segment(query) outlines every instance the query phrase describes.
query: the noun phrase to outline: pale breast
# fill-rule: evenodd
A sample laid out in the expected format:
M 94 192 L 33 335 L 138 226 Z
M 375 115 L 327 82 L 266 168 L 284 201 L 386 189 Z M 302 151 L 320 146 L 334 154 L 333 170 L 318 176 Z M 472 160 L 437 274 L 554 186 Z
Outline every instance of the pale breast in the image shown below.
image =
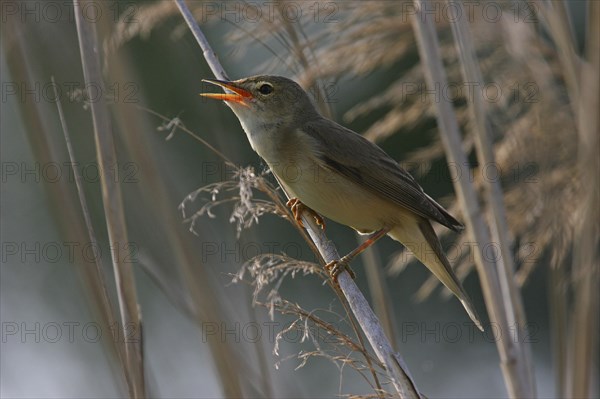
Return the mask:
M 351 227 L 363 233 L 373 232 L 386 226 L 396 224 L 394 215 L 398 213 L 398 207 L 394 204 L 378 197 L 340 175 L 322 167 L 319 160 L 311 159 L 298 159 L 293 162 L 283 163 L 272 167 L 273 171 L 277 176 L 290 196 L 296 197 L 307 206 L 329 219 Z
M 368 233 L 396 223 L 394 215 L 399 212 L 398 206 L 367 191 L 351 181 L 325 167 L 322 162 L 316 155 L 319 143 L 316 143 L 314 138 L 297 130 L 285 132 L 249 125 L 242 123 L 255 150 L 267 163 L 291 197 L 296 197 L 307 206 L 329 219 L 351 227 L 361 232 Z

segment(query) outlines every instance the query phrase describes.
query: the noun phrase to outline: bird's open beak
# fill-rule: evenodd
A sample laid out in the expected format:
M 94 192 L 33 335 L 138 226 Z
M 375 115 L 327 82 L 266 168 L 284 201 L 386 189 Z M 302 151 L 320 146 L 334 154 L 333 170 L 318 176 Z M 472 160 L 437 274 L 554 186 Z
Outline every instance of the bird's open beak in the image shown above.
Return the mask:
M 222 81 L 216 80 L 204 79 L 201 81 L 217 85 L 234 93 L 200 93 L 200 97 L 201 96 L 218 100 L 233 102 L 246 106 L 248 106 L 248 101 L 253 98 L 253 95 L 248 91 L 242 88 L 236 86 L 234 82 Z

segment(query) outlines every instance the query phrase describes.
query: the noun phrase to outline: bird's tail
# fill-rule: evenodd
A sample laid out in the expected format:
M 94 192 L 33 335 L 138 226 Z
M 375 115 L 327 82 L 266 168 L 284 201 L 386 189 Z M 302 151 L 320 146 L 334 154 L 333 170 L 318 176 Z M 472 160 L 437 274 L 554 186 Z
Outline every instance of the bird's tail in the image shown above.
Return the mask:
M 480 319 L 468 296 L 451 267 L 443 251 L 439 240 L 436 235 L 430 222 L 424 218 L 418 218 L 412 223 L 404 223 L 390 231 L 389 235 L 394 239 L 402 243 L 408 249 L 459 299 L 471 319 L 480 330 L 483 331 Z

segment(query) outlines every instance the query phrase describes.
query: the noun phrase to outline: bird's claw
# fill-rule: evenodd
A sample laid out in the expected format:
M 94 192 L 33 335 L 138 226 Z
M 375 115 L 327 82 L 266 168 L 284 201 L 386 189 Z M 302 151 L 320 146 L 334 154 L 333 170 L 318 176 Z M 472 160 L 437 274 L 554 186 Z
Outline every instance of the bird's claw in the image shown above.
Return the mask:
M 357 278 L 354 272 L 349 266 L 348 262 L 343 259 L 335 260 L 330 262 L 325 265 L 325 268 L 329 273 L 334 283 L 337 283 L 338 275 L 344 271 L 348 272 L 352 279 Z
M 297 198 L 291 198 L 286 204 L 291 210 L 293 214 L 295 220 L 299 223 L 301 227 L 305 227 L 302 220 L 302 216 L 303 212 L 306 212 L 312 216 L 319 227 L 324 230 L 325 226 L 325 222 L 321 216 L 313 210 L 305 205 Z

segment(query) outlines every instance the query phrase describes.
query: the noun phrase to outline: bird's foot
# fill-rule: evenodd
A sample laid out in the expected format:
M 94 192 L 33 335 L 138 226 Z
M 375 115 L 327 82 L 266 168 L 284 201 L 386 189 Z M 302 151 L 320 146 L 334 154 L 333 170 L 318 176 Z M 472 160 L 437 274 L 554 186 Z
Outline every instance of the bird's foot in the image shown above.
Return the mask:
M 293 214 L 295 220 L 299 223 L 301 227 L 305 227 L 302 220 L 302 216 L 303 212 L 307 212 L 311 216 L 313 217 L 317 225 L 321 227 L 321 229 L 325 229 L 325 223 L 323 219 L 320 215 L 310 208 L 305 205 L 297 198 L 291 198 L 286 204 L 291 210 Z
M 355 279 L 356 275 L 350 267 L 348 261 L 343 258 L 341 259 L 332 261 L 326 264 L 325 268 L 329 273 L 334 283 L 337 283 L 338 275 L 344 271 L 348 272 L 352 279 Z

